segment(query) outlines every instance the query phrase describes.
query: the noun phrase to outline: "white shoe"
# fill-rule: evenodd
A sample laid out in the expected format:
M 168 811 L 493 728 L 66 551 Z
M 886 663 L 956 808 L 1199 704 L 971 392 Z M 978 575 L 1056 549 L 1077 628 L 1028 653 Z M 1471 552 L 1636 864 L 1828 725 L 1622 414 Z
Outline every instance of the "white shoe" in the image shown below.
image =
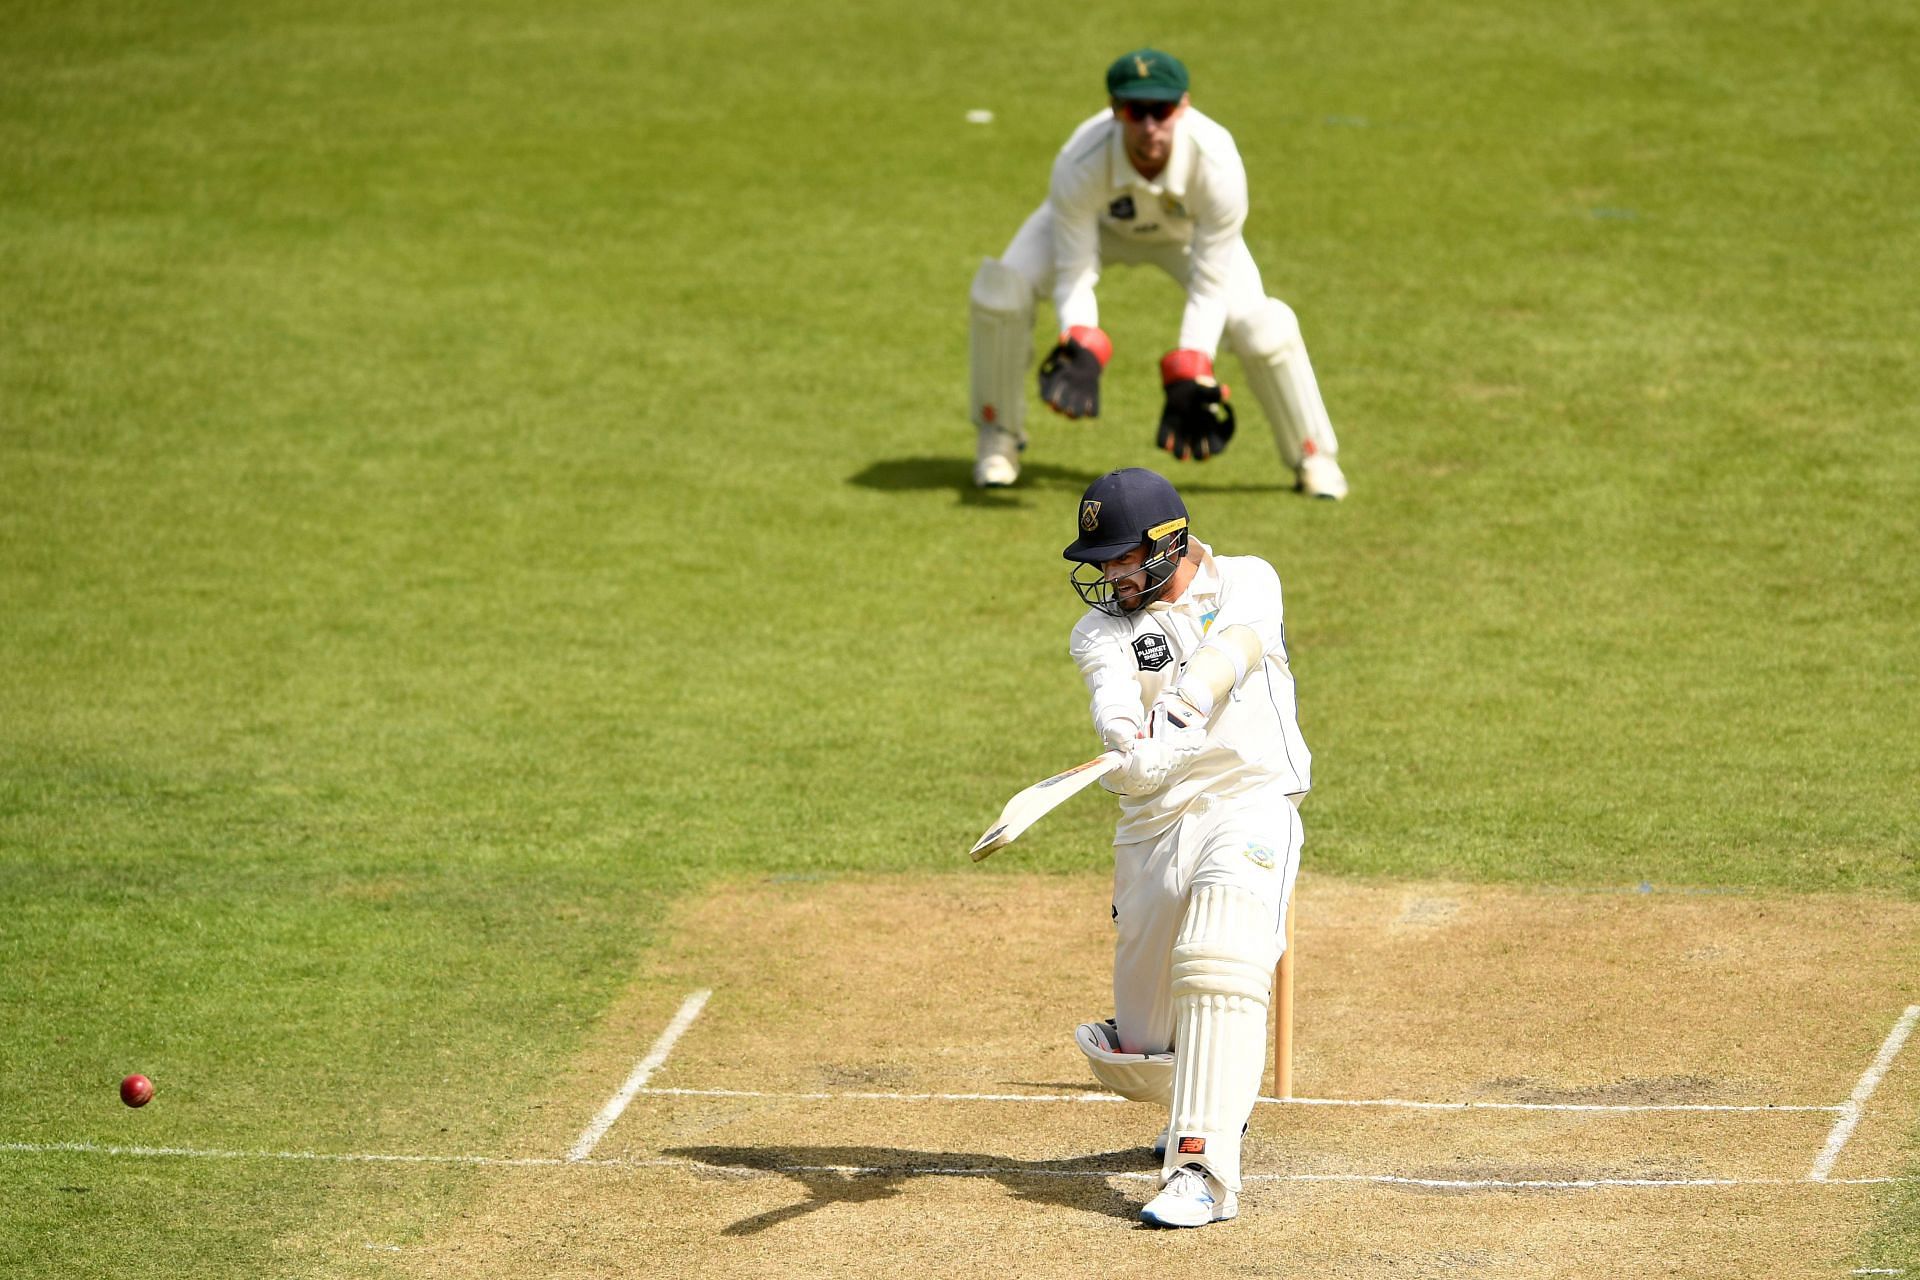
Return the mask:
M 1197 1164 L 1188 1164 L 1175 1171 L 1156 1197 L 1141 1209 L 1141 1220 L 1150 1225 L 1166 1227 L 1196 1227 L 1237 1217 L 1237 1197 Z
M 1019 474 L 1018 453 L 1026 447 L 1026 441 L 1023 434 L 1017 435 L 998 426 L 984 424 L 978 428 L 976 459 L 973 475 L 975 486 L 980 488 L 1005 487 L 1014 484 Z
M 1297 470 L 1297 489 L 1310 497 L 1338 500 L 1347 496 L 1348 484 L 1341 469 L 1334 457 L 1324 454 L 1315 453 L 1307 456 Z

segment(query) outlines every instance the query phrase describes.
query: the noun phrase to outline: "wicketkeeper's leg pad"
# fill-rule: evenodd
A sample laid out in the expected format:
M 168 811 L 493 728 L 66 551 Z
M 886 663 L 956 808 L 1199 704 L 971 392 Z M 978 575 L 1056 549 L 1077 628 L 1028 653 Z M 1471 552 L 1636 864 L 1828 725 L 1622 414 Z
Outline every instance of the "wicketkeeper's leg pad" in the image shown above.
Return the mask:
M 1138 1054 L 1120 1052 L 1117 1029 L 1112 1019 L 1100 1022 L 1079 1024 L 1075 1033 L 1075 1042 L 1088 1059 L 1094 1076 L 1111 1091 L 1129 1100 L 1169 1106 L 1174 1074 L 1174 1057 L 1172 1053 Z
M 1228 328 L 1228 340 L 1243 367 L 1245 377 L 1270 424 L 1278 450 L 1287 466 L 1298 469 L 1309 455 L 1337 455 L 1338 444 L 1314 374 L 1295 312 L 1279 299 L 1268 298 L 1248 316 L 1235 318 Z
M 1257 1099 L 1266 1061 L 1266 1019 L 1279 943 L 1272 908 L 1256 894 L 1234 885 L 1204 884 L 1195 889 L 1173 951 L 1171 991 L 1176 1021 L 1169 1144 L 1164 1158 L 1163 1177 L 1185 1164 L 1200 1164 L 1232 1191 L 1240 1190 L 1241 1134 Z
M 994 426 L 1017 437 L 1023 437 L 1026 406 L 1026 372 L 1033 359 L 1032 333 L 1035 309 L 1035 285 L 1022 274 L 998 259 L 983 259 L 971 286 L 971 394 L 973 422 L 978 426 Z

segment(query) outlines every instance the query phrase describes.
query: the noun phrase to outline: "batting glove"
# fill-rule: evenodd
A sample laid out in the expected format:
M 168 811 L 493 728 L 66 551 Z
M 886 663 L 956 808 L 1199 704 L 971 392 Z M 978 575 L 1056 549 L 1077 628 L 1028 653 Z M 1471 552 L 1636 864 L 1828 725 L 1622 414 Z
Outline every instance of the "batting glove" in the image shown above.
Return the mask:
M 1157 445 L 1181 460 L 1203 461 L 1224 450 L 1235 432 L 1235 416 L 1228 402 L 1229 389 L 1215 381 L 1211 356 L 1194 349 L 1178 349 L 1165 356 L 1160 364 L 1166 398 L 1157 434 Z
M 1128 796 L 1146 795 L 1159 790 L 1181 762 L 1172 748 L 1164 741 L 1149 737 L 1134 739 L 1128 748 L 1122 766 L 1108 775 L 1115 791 Z
M 1099 328 L 1073 325 L 1039 367 L 1039 391 L 1041 399 L 1053 410 L 1071 419 L 1099 417 L 1099 379 L 1112 354 L 1111 341 Z
M 1176 688 L 1167 688 L 1159 694 L 1149 712 L 1148 739 L 1164 742 L 1179 760 L 1191 759 L 1204 748 L 1211 706 L 1201 706 L 1197 700 L 1207 697 L 1204 691 L 1186 692 Z

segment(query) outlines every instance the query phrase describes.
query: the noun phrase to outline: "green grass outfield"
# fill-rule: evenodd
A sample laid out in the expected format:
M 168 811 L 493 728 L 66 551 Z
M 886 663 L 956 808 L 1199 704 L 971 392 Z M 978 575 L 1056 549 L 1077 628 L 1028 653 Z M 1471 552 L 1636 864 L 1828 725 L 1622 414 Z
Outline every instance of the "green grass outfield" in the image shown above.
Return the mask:
M 1203 468 L 1175 469 L 1205 539 L 1280 567 L 1316 780 L 1308 866 L 1321 873 L 1583 885 L 1639 884 L 1920 895 L 1920 172 L 1911 150 L 1920 20 L 1901 2 L 1348 5 L 1162 4 L 1150 20 L 1009 4 L 285 4 L 12 4 L 0 40 L 0 1141 L 448 1153 L 490 1149 L 641 966 L 667 903 L 720 874 L 964 872 L 964 849 L 1012 789 L 1091 752 L 1082 691 L 1063 646 L 1078 609 L 1059 558 L 1082 486 L 1113 465 L 1154 465 L 1155 359 L 1174 339 L 1179 295 L 1157 274 L 1115 272 L 1101 295 L 1117 351 L 1098 426 L 1041 420 L 1021 489 L 973 494 L 966 388 L 966 287 L 1041 195 L 1054 148 L 1099 99 L 1105 61 L 1137 42 L 1173 47 L 1194 70 L 1196 102 L 1235 132 L 1251 173 L 1253 253 L 1304 322 L 1355 492 L 1337 507 L 1291 496 L 1251 400 L 1235 448 Z M 319 1266 L 313 1224 L 349 1214 L 399 1240 L 458 1203 L 465 1174 L 0 1155 L 0 1274 L 296 1276 Z M 1103 860 L 1108 812 L 1065 809 L 1020 847 L 1024 864 L 1067 871 Z M 1857 1265 L 1920 1268 L 1912 1187 L 1892 1189 Z M 161 1079 L 164 1102 L 132 1120 L 111 1089 L 129 1069 Z

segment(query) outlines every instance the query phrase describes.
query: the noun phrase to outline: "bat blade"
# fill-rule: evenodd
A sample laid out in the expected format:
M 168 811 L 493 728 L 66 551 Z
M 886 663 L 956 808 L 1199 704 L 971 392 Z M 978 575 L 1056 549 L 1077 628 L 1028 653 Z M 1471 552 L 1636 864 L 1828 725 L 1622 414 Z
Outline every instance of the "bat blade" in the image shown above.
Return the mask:
M 1014 841 L 1043 816 L 1114 769 L 1124 758 L 1121 752 L 1109 751 L 1027 787 L 1009 800 L 996 820 L 972 847 L 970 857 L 977 862 Z

